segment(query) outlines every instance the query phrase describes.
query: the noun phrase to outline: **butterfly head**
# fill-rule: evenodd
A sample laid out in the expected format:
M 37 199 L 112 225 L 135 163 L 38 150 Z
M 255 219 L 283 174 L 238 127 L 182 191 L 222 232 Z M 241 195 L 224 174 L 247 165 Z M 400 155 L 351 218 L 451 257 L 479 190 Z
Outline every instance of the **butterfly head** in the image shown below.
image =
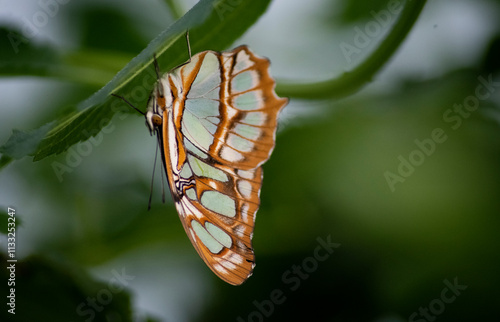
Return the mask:
M 148 101 L 148 106 L 145 115 L 146 120 L 146 124 L 152 134 L 156 129 L 162 125 L 163 119 L 164 111 L 171 108 L 173 99 L 170 91 L 165 91 L 164 83 L 160 80 L 156 85 Z

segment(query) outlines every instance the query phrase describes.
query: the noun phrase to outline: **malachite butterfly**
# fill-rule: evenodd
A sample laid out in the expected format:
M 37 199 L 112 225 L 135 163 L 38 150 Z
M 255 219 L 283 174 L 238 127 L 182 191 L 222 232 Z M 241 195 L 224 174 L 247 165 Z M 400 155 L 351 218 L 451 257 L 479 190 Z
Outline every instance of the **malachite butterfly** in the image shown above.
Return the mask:
M 186 233 L 200 256 L 215 274 L 232 285 L 240 285 L 252 275 L 255 262 L 252 239 L 263 174 L 261 165 L 268 160 L 274 147 L 278 113 L 288 104 L 288 99 L 278 97 L 274 90 L 275 82 L 269 73 L 269 60 L 256 55 L 246 46 L 240 46 L 229 52 L 204 51 L 193 56 L 185 63 L 161 76 L 155 59 L 158 80 L 149 99 L 145 115 L 147 126 L 158 138 L 163 162 L 173 200 Z

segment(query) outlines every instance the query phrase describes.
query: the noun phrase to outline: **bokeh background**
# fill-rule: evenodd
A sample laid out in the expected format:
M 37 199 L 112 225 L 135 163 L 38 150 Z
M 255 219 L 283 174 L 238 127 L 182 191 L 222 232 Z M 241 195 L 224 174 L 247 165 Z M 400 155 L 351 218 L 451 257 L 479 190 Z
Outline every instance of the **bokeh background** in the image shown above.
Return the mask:
M 165 205 L 161 201 L 161 179 L 156 171 L 151 211 L 147 211 L 156 145 L 139 114 L 118 114 L 98 138 L 72 147 L 68 152 L 35 162 L 29 156 L 10 164 L 0 171 L 0 204 L 4 213 L 9 206 L 15 208 L 18 221 L 17 231 L 16 316 L 8 314 L 4 299 L 0 307 L 2 321 L 280 321 L 301 320 L 330 321 L 500 321 L 500 254 L 498 250 L 500 219 L 500 131 L 499 24 L 500 1 L 430 0 L 405 42 L 377 76 L 363 90 L 340 100 L 293 98 L 281 117 L 276 149 L 264 169 L 264 181 L 254 237 L 257 266 L 251 279 L 237 288 L 220 281 L 197 255 L 184 232 L 168 193 Z M 366 46 L 347 56 L 342 49 L 360 39 L 357 31 L 376 21 L 375 14 L 388 9 L 388 1 L 323 0 L 305 1 L 274 0 L 259 21 L 232 45 L 248 44 L 255 52 L 270 58 L 276 80 L 300 83 L 334 78 L 355 67 L 375 48 L 391 25 L 367 38 Z M 28 40 L 36 44 L 47 44 L 62 52 L 94 52 L 115 57 L 116 72 L 193 5 L 195 1 L 96 0 L 92 1 L 58 1 L 58 12 Z M 100 85 L 77 81 L 86 70 L 75 70 L 72 77 L 61 78 L 0 75 L 0 143 L 6 142 L 13 129 L 34 130 L 99 90 Z M 0 1 L 0 26 L 21 31 L 46 1 Z M 6 238 L 2 235 L 0 293 L 7 297 Z M 59 164 L 68 166 L 63 173 L 57 171 Z

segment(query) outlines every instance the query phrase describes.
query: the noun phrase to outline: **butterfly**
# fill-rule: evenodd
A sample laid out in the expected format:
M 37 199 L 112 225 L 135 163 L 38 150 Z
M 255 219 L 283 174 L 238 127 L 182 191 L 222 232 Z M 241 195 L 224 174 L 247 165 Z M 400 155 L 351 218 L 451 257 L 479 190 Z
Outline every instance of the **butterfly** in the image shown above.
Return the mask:
M 232 285 L 240 285 L 252 275 L 255 263 L 252 241 L 256 213 L 260 202 L 259 196 L 263 177 L 262 164 L 268 160 L 274 147 L 278 115 L 288 102 L 287 98 L 279 98 L 274 90 L 275 82 L 269 73 L 269 60 L 255 55 L 245 44 L 227 52 L 203 51 L 191 57 L 188 34 L 186 36 L 190 60 L 161 76 L 155 56 L 154 62 L 157 75 L 157 80 L 147 104 L 147 111 L 143 114 L 151 134 L 156 134 L 170 191 L 182 224 L 196 251 L 212 271 L 223 280 Z

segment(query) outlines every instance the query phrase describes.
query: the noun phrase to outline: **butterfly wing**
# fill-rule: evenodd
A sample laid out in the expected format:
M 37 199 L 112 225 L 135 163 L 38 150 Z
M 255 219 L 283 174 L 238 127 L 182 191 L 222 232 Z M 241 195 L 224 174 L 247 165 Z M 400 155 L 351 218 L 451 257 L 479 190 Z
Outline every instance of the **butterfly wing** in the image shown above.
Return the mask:
M 251 275 L 255 265 L 251 239 L 253 234 L 255 214 L 259 206 L 259 197 L 262 180 L 262 170 L 260 166 L 268 159 L 274 147 L 278 113 L 289 100 L 278 97 L 274 91 L 275 81 L 268 75 L 269 60 L 255 56 L 245 45 L 230 52 L 222 53 L 206 51 L 193 56 L 190 62 L 170 73 L 169 81 L 174 97 L 172 115 L 165 111 L 163 126 L 163 145 L 170 185 L 182 223 L 197 252 L 215 274 L 230 284 L 239 285 Z

